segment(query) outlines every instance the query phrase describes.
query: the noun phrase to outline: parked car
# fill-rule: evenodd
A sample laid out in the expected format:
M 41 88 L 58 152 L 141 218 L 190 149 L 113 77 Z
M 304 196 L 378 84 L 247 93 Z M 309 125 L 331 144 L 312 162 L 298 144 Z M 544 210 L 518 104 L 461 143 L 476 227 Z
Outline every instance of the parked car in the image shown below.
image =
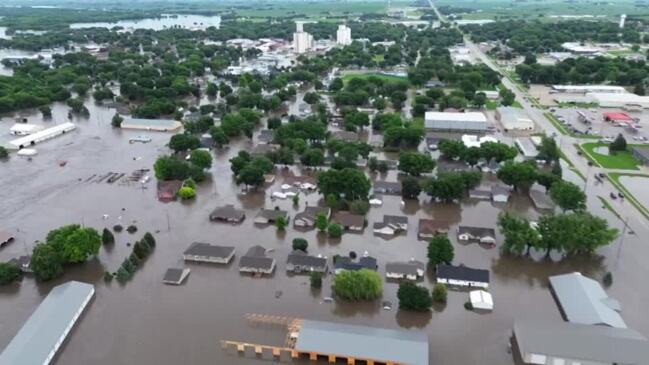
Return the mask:
M 613 200 L 617 199 L 617 195 L 613 192 L 611 192 L 610 195 L 611 199 L 613 199 Z
M 624 194 L 622 192 L 618 192 L 618 197 L 623 199 L 624 198 Z

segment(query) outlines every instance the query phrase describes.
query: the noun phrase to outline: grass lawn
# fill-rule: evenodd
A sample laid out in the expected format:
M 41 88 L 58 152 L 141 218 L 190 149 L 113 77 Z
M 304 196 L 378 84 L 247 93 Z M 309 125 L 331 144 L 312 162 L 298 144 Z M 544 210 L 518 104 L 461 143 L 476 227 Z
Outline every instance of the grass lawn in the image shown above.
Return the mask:
M 492 100 L 488 100 L 485 105 L 486 109 L 489 110 L 495 110 L 497 108 L 498 104 L 496 101 Z
M 517 101 L 514 101 L 512 105 L 513 108 L 516 108 L 523 109 L 522 105 Z
M 359 15 L 373 13 L 385 13 L 387 9 L 387 3 L 382 1 L 354 1 L 350 2 L 346 1 L 320 2 L 301 2 L 298 7 L 294 2 L 279 0 L 268 4 L 254 5 L 244 8 L 234 9 L 238 16 L 249 17 L 278 17 L 301 16 L 306 18 L 321 16 L 348 16 L 352 14 Z M 397 1 L 398 4 L 392 3 L 394 7 L 402 2 Z
M 378 63 L 382 62 L 384 59 L 384 55 L 380 54 L 375 55 L 372 59 L 374 61 Z
M 625 194 L 626 200 L 636 207 L 645 217 L 645 218 L 649 219 L 649 209 L 640 203 L 624 186 L 620 181 L 619 178 L 623 176 L 635 176 L 646 177 L 649 181 L 649 175 L 637 174 L 611 173 L 608 174 L 609 179 L 614 186 L 619 190 Z
M 639 163 L 629 150 L 618 152 L 613 155 L 608 155 L 599 153 L 595 150 L 600 147 L 605 147 L 609 144 L 598 142 L 588 142 L 580 145 L 580 149 L 597 164 L 604 168 L 615 169 L 638 170 Z

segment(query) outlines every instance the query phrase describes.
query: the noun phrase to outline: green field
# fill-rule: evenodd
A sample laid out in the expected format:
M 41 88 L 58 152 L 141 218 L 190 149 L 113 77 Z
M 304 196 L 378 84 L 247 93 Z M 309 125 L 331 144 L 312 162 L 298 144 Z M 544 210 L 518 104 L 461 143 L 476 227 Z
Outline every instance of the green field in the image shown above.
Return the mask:
M 579 145 L 579 147 L 590 160 L 595 163 L 604 168 L 615 169 L 638 170 L 639 163 L 632 154 L 630 151 L 624 151 L 618 152 L 614 155 L 607 155 L 598 153 L 594 150 L 599 147 L 604 147 L 609 145 L 607 143 L 595 142 L 590 142 Z
M 270 3 L 240 7 L 234 9 L 237 15 L 243 17 L 289 17 L 306 18 L 321 17 L 325 16 L 330 17 L 346 17 L 352 15 L 356 15 L 376 13 L 385 13 L 387 9 L 387 2 L 378 0 L 369 0 L 365 1 L 324 1 L 302 2 L 298 5 L 293 2 L 281 1 Z M 410 3 L 406 1 L 391 1 L 393 7 L 410 5 Z

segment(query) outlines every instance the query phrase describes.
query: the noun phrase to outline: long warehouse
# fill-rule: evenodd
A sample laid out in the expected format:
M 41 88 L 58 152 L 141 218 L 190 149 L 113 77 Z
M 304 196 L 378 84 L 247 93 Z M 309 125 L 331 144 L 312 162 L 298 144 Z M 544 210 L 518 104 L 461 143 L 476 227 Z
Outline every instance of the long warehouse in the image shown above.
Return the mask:
M 427 130 L 450 131 L 465 131 L 482 132 L 487 130 L 487 119 L 483 113 L 479 112 L 468 112 L 464 113 L 446 112 L 425 112 L 425 127 Z
M 48 295 L 33 313 L 0 355 L 0 365 L 46 365 L 50 363 L 78 319 L 95 293 L 94 285 L 76 281 L 70 281 L 53 288 Z
M 17 139 L 13 140 L 8 143 L 8 147 L 14 149 L 20 149 L 28 147 L 71 131 L 77 128 L 74 123 L 66 122 L 37 132 Z

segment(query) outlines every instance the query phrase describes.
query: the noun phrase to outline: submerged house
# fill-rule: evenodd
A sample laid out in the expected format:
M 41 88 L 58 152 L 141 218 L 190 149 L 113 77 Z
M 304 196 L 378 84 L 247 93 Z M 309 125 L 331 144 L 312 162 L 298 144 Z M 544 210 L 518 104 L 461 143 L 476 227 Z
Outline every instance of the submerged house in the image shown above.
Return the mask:
M 496 234 L 495 229 L 491 228 L 482 227 L 464 226 L 458 226 L 458 239 L 462 241 L 477 241 L 482 244 L 495 245 L 496 241 Z
M 490 280 L 490 274 L 488 270 L 471 268 L 463 265 L 458 266 L 442 264 L 438 264 L 436 270 L 437 282 L 449 285 L 472 287 L 488 288 Z
M 183 182 L 179 180 L 171 180 L 167 181 L 158 181 L 157 188 L 157 194 L 158 200 L 163 201 L 170 201 L 175 200 L 178 192 L 183 185 Z
M 257 245 L 250 248 L 245 255 L 240 258 L 239 265 L 239 271 L 243 273 L 249 273 L 261 275 L 264 274 L 270 274 L 274 271 L 276 264 L 275 259 L 266 256 L 266 249 L 259 245 Z
M 317 216 L 323 214 L 328 220 L 330 217 L 331 209 L 327 207 L 307 206 L 303 211 L 295 215 L 293 222 L 294 227 L 314 227 L 316 222 Z
M 511 192 L 509 188 L 505 186 L 501 185 L 494 185 L 491 189 L 491 197 L 494 203 L 507 203 L 511 194 Z
M 186 268 L 185 269 L 177 268 L 169 268 L 165 273 L 162 281 L 166 284 L 175 285 L 181 285 L 190 272 L 190 269 Z
M 358 261 L 354 261 L 352 258 L 345 256 L 342 256 L 334 258 L 334 262 L 335 272 L 337 274 L 345 270 L 352 271 L 357 271 L 362 269 L 366 269 L 376 271 L 378 268 L 378 264 L 376 259 L 370 256 L 365 256 L 361 257 Z
M 334 215 L 333 220 L 336 223 L 342 226 L 346 230 L 359 232 L 363 230 L 365 225 L 365 220 L 364 216 L 356 214 L 351 213 L 347 211 L 339 211 Z
M 231 261 L 235 253 L 235 248 L 231 246 L 224 246 L 212 245 L 207 243 L 193 242 L 183 253 L 183 259 L 187 261 L 227 264 Z
M 221 221 L 233 223 L 240 223 L 245 217 L 245 211 L 237 209 L 231 204 L 229 204 L 224 206 L 216 208 L 209 216 L 210 220 L 215 221 Z
M 390 262 L 386 263 L 385 269 L 386 273 L 386 277 L 392 279 L 400 279 L 417 280 L 423 277 L 426 267 L 424 263 L 419 261 L 413 260 L 405 262 Z
M 418 227 L 418 238 L 421 240 L 427 240 L 432 238 L 438 234 L 447 234 L 450 228 L 450 223 L 447 221 L 432 219 L 420 219 Z
M 402 190 L 402 186 L 400 182 L 376 181 L 373 184 L 373 193 L 377 194 L 392 195 L 401 195 Z
M 300 250 L 295 250 L 290 254 L 288 256 L 286 269 L 288 272 L 299 273 L 304 273 L 315 272 L 326 273 L 328 267 L 326 258 L 318 256 L 312 256 Z
M 384 215 L 382 222 L 375 222 L 373 226 L 373 232 L 376 234 L 392 236 L 401 232 L 407 231 L 408 227 L 408 219 L 406 216 Z
M 263 224 L 273 224 L 280 219 L 284 219 L 288 223 L 289 216 L 287 211 L 276 209 L 262 209 L 257 215 L 254 220 L 254 223 Z

